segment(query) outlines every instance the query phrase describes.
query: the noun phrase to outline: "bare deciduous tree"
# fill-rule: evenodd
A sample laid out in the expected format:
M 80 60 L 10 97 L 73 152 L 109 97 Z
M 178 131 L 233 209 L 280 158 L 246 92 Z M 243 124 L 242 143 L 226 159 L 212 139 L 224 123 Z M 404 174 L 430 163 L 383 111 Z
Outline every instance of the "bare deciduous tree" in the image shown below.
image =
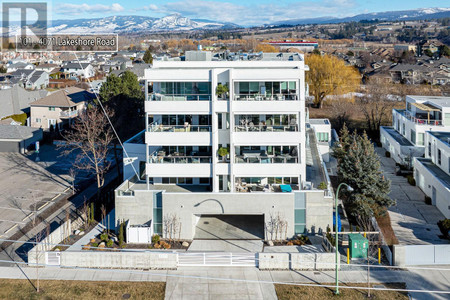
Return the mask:
M 168 214 L 163 218 L 164 232 L 164 236 L 170 240 L 168 241 L 171 241 L 176 238 L 177 234 L 180 235 L 181 229 L 181 224 L 180 219 L 176 213 L 172 214 Z
M 270 235 L 270 240 L 276 240 L 274 241 L 282 240 L 287 238 L 287 228 L 288 224 L 284 217 L 280 214 L 280 212 L 275 213 L 277 214 L 270 214 L 270 218 L 265 227 L 266 231 L 266 237 L 268 240 Z M 283 236 L 284 233 L 284 238 Z
M 109 126 L 107 117 L 99 107 L 86 109 L 75 122 L 70 131 L 63 136 L 67 144 L 59 146 L 63 148 L 63 155 L 68 155 L 74 152 L 78 152 L 73 163 L 74 168 L 81 170 L 85 170 L 95 175 L 97 181 L 97 185 L 99 189 L 104 185 L 104 176 L 110 166 L 110 162 L 107 161 L 107 156 L 109 152 L 109 146 L 114 138 L 112 130 Z M 105 113 L 112 117 L 111 111 L 107 110 Z
M 391 117 L 391 112 L 393 108 L 397 101 L 391 97 L 389 99 L 390 91 L 389 87 L 379 79 L 372 79 L 365 87 L 365 92 L 359 100 L 359 106 L 362 112 L 366 118 L 367 126 L 370 132 L 379 132 L 380 128 L 384 122 L 389 121 Z

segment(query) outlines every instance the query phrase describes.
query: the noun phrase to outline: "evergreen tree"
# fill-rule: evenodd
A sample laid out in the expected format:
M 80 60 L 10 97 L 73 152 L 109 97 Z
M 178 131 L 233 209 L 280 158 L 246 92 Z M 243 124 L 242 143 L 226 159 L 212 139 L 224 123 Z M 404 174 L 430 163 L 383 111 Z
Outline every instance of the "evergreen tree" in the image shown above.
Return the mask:
M 150 49 L 151 48 L 147 49 L 143 57 L 143 61 L 148 64 L 153 64 L 153 58 L 152 53 Z
M 386 208 L 394 204 L 394 202 L 388 195 L 390 188 L 390 181 L 384 178 L 380 169 L 380 163 L 379 158 L 372 143 L 365 132 L 361 137 L 355 132 L 350 136 L 345 126 L 341 132 L 340 145 L 335 147 L 335 156 L 338 161 L 338 176 L 339 182 L 344 182 L 353 187 L 354 191 L 349 194 L 346 201 L 346 206 L 352 216 L 356 218 L 361 227 L 368 231 L 369 221 L 371 217 L 383 213 Z
M 115 74 L 110 74 L 102 85 L 99 92 L 99 95 L 102 102 L 106 102 L 110 100 L 112 98 L 122 93 L 123 89 L 122 82 L 121 78 L 116 76 Z
M 124 243 L 124 223 L 122 223 L 124 222 L 120 223 L 118 236 L 118 242 L 120 247 L 122 247 Z

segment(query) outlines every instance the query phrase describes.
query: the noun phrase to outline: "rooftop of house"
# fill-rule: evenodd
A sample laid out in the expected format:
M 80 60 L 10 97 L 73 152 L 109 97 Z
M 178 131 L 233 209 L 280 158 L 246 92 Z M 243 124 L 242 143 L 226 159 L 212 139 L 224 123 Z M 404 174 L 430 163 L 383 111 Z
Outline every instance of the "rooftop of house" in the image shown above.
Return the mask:
M 65 107 L 72 107 L 82 102 L 85 102 L 92 99 L 92 94 L 85 90 L 77 87 L 69 87 L 65 89 L 57 91 L 45 97 L 31 103 L 30 102 L 30 106 L 44 106 Z
M 441 141 L 449 146 L 450 146 L 450 132 L 445 132 L 431 131 L 428 133 L 432 135 Z
M 440 168 L 433 163 L 431 159 L 427 158 L 418 158 L 416 159 L 425 166 L 428 170 L 431 173 L 448 188 L 450 188 L 450 176 Z
M 27 139 L 32 137 L 34 132 L 38 131 L 42 129 L 30 127 L 17 125 L 0 125 L 0 139 L 22 140 Z
M 442 107 L 450 107 L 450 97 L 442 96 L 429 96 L 413 95 L 409 95 L 406 97 L 415 101 L 413 102 L 423 103 L 428 102 L 437 106 Z
M 329 125 L 330 123 L 328 119 L 309 119 L 309 123 L 315 125 Z
M 61 67 L 64 69 L 85 69 L 91 64 L 87 63 L 81 63 L 75 62 L 77 63 L 72 62 L 68 62 Z
M 387 127 L 383 126 L 382 129 L 383 129 L 394 139 L 402 146 L 406 146 L 413 147 L 414 145 L 410 142 L 393 128 L 394 127 Z
M 23 110 L 29 108 L 30 103 L 48 95 L 49 93 L 48 91 L 44 90 L 28 91 L 18 85 L 13 85 L 13 87 L 8 89 L 0 89 L 0 118 L 11 115 L 23 113 Z

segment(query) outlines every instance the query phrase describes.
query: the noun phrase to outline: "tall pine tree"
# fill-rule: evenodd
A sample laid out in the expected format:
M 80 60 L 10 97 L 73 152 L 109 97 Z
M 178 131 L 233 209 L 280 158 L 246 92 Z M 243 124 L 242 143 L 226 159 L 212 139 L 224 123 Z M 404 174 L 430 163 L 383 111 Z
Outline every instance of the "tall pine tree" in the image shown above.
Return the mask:
M 380 169 L 380 161 L 372 143 L 365 132 L 362 136 L 354 132 L 351 136 L 345 126 L 341 131 L 340 144 L 334 147 L 334 154 L 338 161 L 338 176 L 339 182 L 344 182 L 353 187 L 354 191 L 349 194 L 345 204 L 350 213 L 365 230 L 369 230 L 370 218 L 385 211 L 386 208 L 394 204 L 394 201 L 388 196 L 390 189 L 390 181 L 384 178 Z

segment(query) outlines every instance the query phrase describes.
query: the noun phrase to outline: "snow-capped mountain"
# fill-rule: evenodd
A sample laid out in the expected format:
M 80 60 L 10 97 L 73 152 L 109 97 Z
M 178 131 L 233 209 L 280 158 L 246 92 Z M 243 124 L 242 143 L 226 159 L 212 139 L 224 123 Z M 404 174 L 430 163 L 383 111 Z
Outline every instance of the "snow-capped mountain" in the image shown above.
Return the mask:
M 238 28 L 238 25 L 231 23 L 226 23 L 207 20 L 197 20 L 184 17 L 179 14 L 173 14 L 160 18 L 137 16 L 113 16 L 102 18 L 86 19 L 64 20 L 54 20 L 48 27 L 49 34 L 81 34 L 128 33 L 167 31 L 177 30 L 178 31 L 202 29 L 223 29 Z M 19 24 L 12 23 L 9 34 L 11 36 L 19 33 Z
M 335 23 L 339 23 L 355 21 L 368 20 L 373 20 L 377 19 L 381 21 L 409 20 L 430 19 L 442 18 L 446 17 L 450 17 L 450 8 L 421 8 L 421 9 L 398 11 L 378 12 L 355 15 L 356 16 L 342 18 L 326 17 L 313 18 L 305 19 L 295 19 L 275 22 L 271 25 L 291 25 L 314 24 Z

